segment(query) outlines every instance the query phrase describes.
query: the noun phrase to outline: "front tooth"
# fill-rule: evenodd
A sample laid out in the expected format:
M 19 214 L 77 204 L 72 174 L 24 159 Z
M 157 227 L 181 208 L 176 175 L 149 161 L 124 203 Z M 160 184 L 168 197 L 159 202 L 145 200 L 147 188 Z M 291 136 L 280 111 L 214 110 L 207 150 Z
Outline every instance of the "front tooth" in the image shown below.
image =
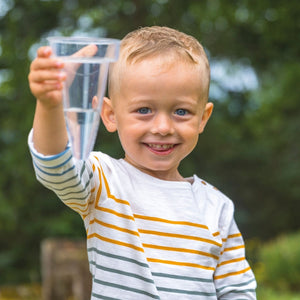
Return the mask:
M 153 148 L 157 149 L 161 149 L 162 147 L 162 145 L 155 144 L 154 143 Z
M 163 149 L 163 150 L 171 148 L 173 145 L 165 144 L 162 145 L 158 144 L 149 144 L 150 147 L 154 148 L 160 150 L 158 149 Z

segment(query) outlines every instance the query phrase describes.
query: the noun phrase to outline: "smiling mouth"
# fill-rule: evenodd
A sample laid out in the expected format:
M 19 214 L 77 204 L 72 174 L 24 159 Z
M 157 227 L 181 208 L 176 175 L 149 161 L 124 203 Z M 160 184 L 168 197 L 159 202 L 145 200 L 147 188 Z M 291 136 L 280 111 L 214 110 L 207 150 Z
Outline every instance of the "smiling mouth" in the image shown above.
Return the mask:
M 163 156 L 170 155 L 174 150 L 177 145 L 178 144 L 159 144 L 149 143 L 145 143 L 146 147 L 150 150 L 149 151 L 156 155 Z
M 147 144 L 148 147 L 155 150 L 159 151 L 163 151 L 168 150 L 174 148 L 175 145 L 173 144 Z

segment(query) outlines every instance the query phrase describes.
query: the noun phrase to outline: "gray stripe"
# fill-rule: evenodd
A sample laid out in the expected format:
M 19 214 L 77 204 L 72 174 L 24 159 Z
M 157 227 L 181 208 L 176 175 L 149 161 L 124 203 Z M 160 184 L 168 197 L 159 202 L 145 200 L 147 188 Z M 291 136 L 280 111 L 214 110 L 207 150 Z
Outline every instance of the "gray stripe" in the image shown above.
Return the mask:
M 81 181 L 80 179 L 79 179 L 78 183 L 75 184 L 71 186 L 60 188 L 55 188 L 55 191 L 58 192 L 62 191 L 66 189 L 78 187 L 76 186 L 80 185 Z M 74 179 L 77 177 L 77 176 L 76 175 L 71 178 Z M 59 183 L 57 184 L 62 184 L 60 183 Z
M 66 179 L 67 180 L 56 182 L 50 181 L 45 179 L 41 176 L 39 175 L 41 174 L 37 174 L 37 177 L 42 181 L 48 183 L 56 185 L 55 184 L 59 185 L 64 184 L 65 184 L 65 183 L 74 179 L 78 176 L 77 175 L 76 173 L 75 175 L 71 177 Z
M 30 153 L 36 158 L 41 161 L 46 161 L 57 160 L 64 156 L 70 149 L 70 148 L 68 145 L 65 150 L 62 152 L 56 155 L 53 155 L 49 157 L 45 156 L 47 157 L 42 157 L 34 153 L 35 152 L 31 150 L 31 147 L 30 149 Z
M 246 290 L 234 291 L 230 291 L 233 293 L 237 293 L 235 294 L 242 293 L 248 293 L 249 292 L 254 293 L 257 291 L 254 289 L 244 289 Z
M 133 288 L 126 286 L 121 285 L 96 279 L 92 280 L 98 284 L 99 284 L 103 285 L 108 286 L 119 289 L 120 290 L 124 290 L 139 294 L 145 295 L 154 299 L 160 299 L 158 295 L 155 295 L 150 293 L 143 290 L 138 290 L 140 289 Z
M 108 257 L 124 261 L 136 264 L 137 265 L 147 268 L 149 268 L 149 265 L 146 263 L 140 262 L 136 260 L 122 256 L 116 255 L 109 253 L 101 251 L 93 247 L 89 248 L 88 247 L 87 251 L 90 252 L 94 251 L 95 252 L 98 254 Z
M 83 197 L 78 198 L 80 197 L 75 198 L 77 197 L 73 197 L 67 198 L 66 199 L 60 196 L 58 197 L 64 202 L 72 200 L 78 200 L 82 201 L 86 199 L 87 197 L 87 195 Z
M 61 197 L 64 197 L 71 194 L 77 194 L 85 192 L 90 182 L 90 179 L 83 188 L 82 190 L 78 191 L 68 192 L 64 194 L 59 194 L 59 193 L 57 194 Z M 65 188 L 59 191 L 65 190 L 64 189 L 74 188 L 77 186 L 78 186 L 82 183 L 81 182 L 80 180 L 79 183 L 72 187 L 70 185 L 69 187 L 65 187 Z M 58 192 L 57 188 L 56 191 L 57 192 Z
M 157 290 L 171 293 L 184 294 L 192 295 L 196 295 L 210 297 L 215 297 L 216 295 L 216 293 L 211 293 L 195 291 L 183 290 L 178 289 L 174 289 L 162 287 L 157 287 Z
M 121 300 L 119 298 L 105 297 L 107 296 L 100 295 L 93 293 L 92 292 L 92 296 L 98 298 L 98 299 L 109 300 Z
M 90 183 L 91 176 L 90 176 L 88 181 L 87 181 L 85 185 L 81 191 L 73 192 L 69 192 L 63 195 L 60 196 L 63 196 L 61 197 L 66 196 L 73 193 L 79 193 L 84 192 L 89 185 Z M 81 181 L 82 177 L 81 175 L 80 178 L 80 179 L 78 183 L 72 186 L 69 186 L 62 189 L 56 189 L 56 191 L 61 191 L 66 190 L 64 189 L 74 188 L 81 184 L 82 180 Z
M 228 287 L 240 287 L 245 286 L 249 284 L 250 284 L 250 283 L 255 281 L 255 279 L 252 279 L 246 282 L 237 284 L 233 284 L 229 286 L 226 286 L 216 289 L 217 292 L 219 292 Z M 240 291 L 235 291 L 238 292 Z M 234 290 L 233 292 L 235 292 Z
M 37 165 L 41 165 L 44 167 L 42 168 L 49 169 L 56 169 L 61 167 L 65 165 L 72 159 L 72 155 L 70 156 L 63 161 L 63 162 L 58 165 L 52 166 L 44 166 L 44 165 L 40 163 Z
M 58 177 L 62 176 L 71 171 L 74 169 L 75 169 L 75 165 L 71 166 L 69 169 L 62 171 L 64 172 L 58 173 L 50 173 L 45 171 L 34 162 L 33 162 L 35 167 L 42 173 L 49 176 Z
M 245 298 L 238 298 L 234 300 L 249 300 L 249 297 Z M 255 299 L 256 299 L 256 298 L 255 297 Z
M 200 278 L 196 277 L 182 276 L 170 274 L 160 273 L 153 272 L 152 274 L 153 276 L 162 277 L 170 278 L 175 279 L 191 281 L 203 282 L 207 282 L 211 283 L 214 281 L 211 279 Z
M 116 269 L 105 267 L 101 265 L 96 264 L 96 262 L 92 261 L 90 261 L 90 264 L 95 266 L 98 269 L 104 270 L 105 271 L 122 275 L 130 277 L 139 279 L 146 282 L 154 284 L 154 282 L 153 280 L 136 274 L 119 270 L 120 269 Z
M 64 194 L 61 194 L 57 192 L 59 191 L 55 190 L 57 193 L 59 197 L 63 198 L 64 197 L 71 195 L 80 194 L 86 191 L 86 187 L 82 188 L 84 189 L 78 191 L 68 192 Z M 70 187 L 66 187 L 65 189 L 72 188 Z M 81 183 L 77 184 L 77 187 L 79 184 Z

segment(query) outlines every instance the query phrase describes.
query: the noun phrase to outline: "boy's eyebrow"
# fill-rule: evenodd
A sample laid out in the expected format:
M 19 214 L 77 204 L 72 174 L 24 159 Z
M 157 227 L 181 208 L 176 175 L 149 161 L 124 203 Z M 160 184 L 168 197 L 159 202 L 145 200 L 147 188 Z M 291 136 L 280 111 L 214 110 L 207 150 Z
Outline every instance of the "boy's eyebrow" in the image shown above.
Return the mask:
M 180 98 L 174 98 L 174 102 L 176 102 L 176 104 L 180 104 L 180 103 L 184 104 L 188 104 L 193 105 L 197 103 L 198 103 L 199 99 L 195 99 L 191 97 L 184 97 L 184 99 L 179 97 Z M 137 104 L 145 102 L 146 103 L 152 102 L 156 102 L 158 100 L 152 97 L 150 98 L 142 96 L 142 98 L 131 98 L 130 100 L 130 104 Z
M 127 104 L 132 105 L 138 105 L 142 103 L 148 103 L 154 101 L 153 99 L 149 98 L 131 98 L 129 103 Z

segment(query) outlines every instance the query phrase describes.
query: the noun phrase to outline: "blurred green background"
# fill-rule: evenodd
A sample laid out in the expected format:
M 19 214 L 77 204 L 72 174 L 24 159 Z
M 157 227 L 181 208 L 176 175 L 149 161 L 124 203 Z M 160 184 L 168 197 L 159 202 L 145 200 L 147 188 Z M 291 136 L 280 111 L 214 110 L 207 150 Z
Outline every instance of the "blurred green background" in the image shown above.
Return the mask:
M 81 218 L 62 204 L 53 193 L 42 187 L 35 179 L 27 144 L 27 136 L 32 124 L 35 101 L 29 90 L 27 79 L 30 63 L 34 59 L 37 48 L 46 44 L 45 37 L 53 35 L 73 35 L 121 38 L 128 32 L 141 26 L 154 25 L 165 25 L 178 29 L 194 36 L 205 46 L 211 64 L 212 76 L 210 99 L 215 105 L 214 113 L 194 152 L 182 164 L 181 169 L 185 177 L 195 173 L 220 189 L 234 201 L 236 209 L 236 219 L 246 241 L 248 257 L 259 282 L 261 299 L 300 299 L 300 236 L 300 158 L 300 102 L 299 96 L 300 66 L 299 62 L 300 48 L 299 32 L 300 26 L 300 2 L 296 0 L 193 0 L 176 1 L 165 0 L 0 0 L 0 237 L 0 285 L 40 283 L 39 249 L 41 240 L 50 237 L 85 237 Z M 116 135 L 107 134 L 101 125 L 95 148 L 108 152 L 116 158 L 123 154 Z

